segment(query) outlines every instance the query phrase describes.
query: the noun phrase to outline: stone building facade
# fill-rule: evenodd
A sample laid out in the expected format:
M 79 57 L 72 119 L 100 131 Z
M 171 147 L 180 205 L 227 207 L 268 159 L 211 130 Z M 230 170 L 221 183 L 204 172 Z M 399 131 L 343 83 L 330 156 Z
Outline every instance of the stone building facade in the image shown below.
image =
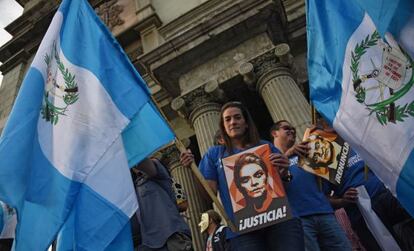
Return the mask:
M 263 138 L 268 138 L 268 129 L 275 120 L 286 119 L 292 122 L 298 129 L 298 137 L 302 136 L 305 127 L 310 124 L 311 116 L 310 107 L 307 100 L 306 43 L 305 8 L 304 0 L 89 0 L 91 4 L 116 37 L 137 69 L 146 81 L 158 106 L 166 116 L 178 138 L 186 142 L 199 159 L 213 143 L 213 137 L 218 127 L 220 105 L 227 101 L 236 100 L 244 102 L 251 112 Z M 16 0 L 24 9 L 23 15 L 7 26 L 6 29 L 14 38 L 0 48 L 0 70 L 4 76 L 0 91 L 0 132 L 4 126 L 26 71 L 29 67 L 40 42 L 60 1 L 56 0 Z M 201 213 L 211 207 L 200 194 L 199 187 L 191 171 L 180 166 L 179 161 L 179 153 L 176 147 L 170 146 L 160 152 L 169 166 L 173 175 L 185 188 L 189 196 L 189 207 L 185 216 L 191 228 L 196 250 L 202 250 L 204 241 L 198 230 L 197 225 Z

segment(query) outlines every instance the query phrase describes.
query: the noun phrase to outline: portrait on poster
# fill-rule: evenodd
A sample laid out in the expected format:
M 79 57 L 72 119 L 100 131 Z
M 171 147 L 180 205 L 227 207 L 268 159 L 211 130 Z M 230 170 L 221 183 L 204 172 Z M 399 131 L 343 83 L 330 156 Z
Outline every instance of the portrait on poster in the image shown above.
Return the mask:
M 291 217 L 291 212 L 283 185 L 278 172 L 269 161 L 269 156 L 271 152 L 269 145 L 265 144 L 222 159 L 233 210 L 235 222 L 234 222 L 239 232 L 243 233 L 252 231 L 287 220 Z
M 341 183 L 343 175 L 347 168 L 348 159 L 350 151 L 350 147 L 348 143 L 343 141 L 336 133 L 324 131 L 320 129 L 312 130 L 308 128 L 305 132 L 303 140 L 307 142 L 309 147 L 308 154 L 305 158 L 300 158 L 299 162 L 299 166 L 303 168 L 304 170 L 314 174 L 323 178 L 336 185 Z

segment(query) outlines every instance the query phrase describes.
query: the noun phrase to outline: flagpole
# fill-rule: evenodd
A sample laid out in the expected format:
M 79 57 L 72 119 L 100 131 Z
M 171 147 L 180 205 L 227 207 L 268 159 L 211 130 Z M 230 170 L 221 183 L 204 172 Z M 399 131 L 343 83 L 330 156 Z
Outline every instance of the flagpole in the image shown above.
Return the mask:
M 311 104 L 311 116 L 312 124 L 315 125 L 316 125 L 316 110 L 313 104 Z M 317 180 L 318 186 L 320 191 L 322 191 L 322 178 L 318 176 L 317 175 Z
M 222 205 L 218 199 L 216 195 L 207 182 L 199 170 L 197 166 L 193 160 L 190 167 L 193 173 L 207 193 L 226 222 L 227 224 L 234 233 L 237 229 L 233 222 L 230 219 L 226 213 Z M 185 146 L 180 139 L 177 138 L 174 132 L 175 138 L 174 142 L 178 150 L 182 153 L 187 151 Z M 171 125 L 163 111 L 160 108 L 157 102 L 151 94 L 150 96 L 152 100 L 172 131 L 174 131 Z M 160 86 L 162 86 L 157 79 L 149 69 L 143 64 L 142 64 L 153 81 Z
M 220 213 L 223 217 L 233 232 L 236 232 L 237 230 L 235 226 L 231 220 L 229 218 L 224 210 L 223 206 L 222 205 L 213 191 L 210 187 L 207 182 L 202 175 L 197 166 L 193 161 L 191 164 L 191 169 L 197 178 L 212 200 L 216 206 L 216 207 L 220 212 Z M 181 140 L 180 140 L 176 137 L 175 139 L 175 143 L 180 152 L 186 152 L 187 150 Z

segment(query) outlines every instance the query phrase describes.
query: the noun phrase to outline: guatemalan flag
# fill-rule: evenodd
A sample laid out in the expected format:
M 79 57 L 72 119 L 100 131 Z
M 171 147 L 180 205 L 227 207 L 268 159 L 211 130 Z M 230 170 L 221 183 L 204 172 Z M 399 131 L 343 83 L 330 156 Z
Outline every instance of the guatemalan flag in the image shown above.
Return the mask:
M 17 209 L 18 221 L 15 243 L 16 250 L 46 250 L 50 245 L 65 222 L 73 228 L 74 249 L 85 250 L 103 250 L 129 233 L 128 221 L 137 209 L 137 202 L 128 166 L 135 164 L 172 139 L 174 135 L 160 115 L 151 100 L 149 91 L 119 45 L 85 0 L 64 0 L 56 13 L 28 71 L 0 140 L 0 199 Z
M 307 0 L 308 62 L 311 99 L 319 112 L 330 121 L 338 132 L 363 158 L 369 166 L 393 193 L 414 217 L 414 70 L 414 0 Z

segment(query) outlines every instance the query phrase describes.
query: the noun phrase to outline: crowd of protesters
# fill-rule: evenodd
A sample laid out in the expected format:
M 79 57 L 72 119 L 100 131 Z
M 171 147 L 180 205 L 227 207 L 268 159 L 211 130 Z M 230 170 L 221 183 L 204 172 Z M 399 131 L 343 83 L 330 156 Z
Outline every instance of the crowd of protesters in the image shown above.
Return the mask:
M 261 139 L 255 123 L 246 107 L 241 102 L 228 102 L 221 107 L 219 129 L 214 138 L 215 145 L 209 148 L 198 164 L 199 169 L 213 192 L 220 195 L 222 205 L 230 220 L 234 220 L 230 195 L 222 162 L 223 158 L 240 153 L 260 145 L 268 145 L 271 150 L 268 160 L 280 176 L 291 208 L 293 217 L 287 220 L 246 233 L 240 234 L 223 225 L 222 217 L 212 209 L 202 214 L 199 219 L 189 219 L 193 221 L 199 221 L 200 232 L 205 236 L 205 251 L 262 251 L 287 250 L 295 251 L 305 250 L 309 251 L 326 250 L 365 250 L 369 251 L 384 250 L 379 237 L 373 234 L 358 206 L 358 187 L 363 186 L 371 199 L 372 211 L 379 219 L 395 240 L 401 250 L 414 250 L 414 220 L 402 207 L 398 201 L 377 177 L 366 167 L 364 162 L 358 154 L 351 149 L 348 160 L 348 168 L 344 174 L 340 185 L 334 185 L 317 177 L 301 168 L 299 158 L 308 156 L 310 148 L 307 141 L 296 143 L 296 129 L 288 120 L 281 120 L 273 124 L 269 131 L 272 142 Z M 135 250 L 144 251 L 178 251 L 193 250 L 190 230 L 180 211 L 187 210 L 178 202 L 174 188 L 174 182 L 167 167 L 157 159 L 146 159 L 130 170 L 132 175 L 140 208 L 131 220 L 133 238 Z M 335 216 L 335 210 L 344 208 L 346 212 L 346 217 L 353 229 L 344 229 Z M 180 154 L 180 162 L 185 167 L 189 167 L 194 161 L 194 156 L 189 150 Z M 321 119 L 316 125 L 312 125 L 311 130 L 316 129 L 335 132 Z M 11 239 L 0 240 L 0 250 L 11 250 Z M 243 154 L 241 158 L 247 163 L 251 161 L 262 162 Z M 349 241 L 349 231 L 359 237 Z M 256 178 L 268 177 L 261 174 Z M 354 241 L 360 241 L 357 246 Z
M 207 151 L 198 165 L 201 172 L 212 190 L 219 193 L 224 209 L 232 220 L 232 212 L 229 191 L 226 185 L 226 179 L 222 165 L 222 159 L 228 156 L 262 144 L 268 144 L 272 150 L 269 159 L 273 166 L 278 170 L 283 182 L 294 217 L 290 220 L 244 234 L 238 234 L 226 228 L 226 250 L 352 250 L 353 246 L 335 216 L 335 209 L 345 208 L 351 223 L 352 229 L 359 237 L 361 250 L 381 250 L 382 248 L 370 232 L 357 206 L 358 193 L 355 188 L 359 186 L 365 186 L 372 200 L 372 208 L 395 239 L 401 250 L 414 250 L 412 234 L 414 223 L 413 219 L 401 206 L 398 201 L 371 171 L 367 171 L 364 162 L 356 152 L 351 151 L 348 162 L 349 168 L 345 173 L 341 184 L 336 186 L 317 178 L 312 174 L 303 170 L 298 163 L 298 158 L 307 156 L 309 152 L 308 142 L 301 142 L 296 144 L 296 131 L 289 121 L 283 120 L 276 122 L 270 129 L 270 134 L 273 142 L 264 141 L 260 138 L 254 122 L 246 108 L 240 102 L 228 102 L 221 109 L 219 126 L 220 130 L 216 136 L 216 144 Z M 194 160 L 192 152 L 183 152 L 181 156 L 181 164 L 188 167 Z M 311 127 L 327 131 L 334 131 L 321 119 L 318 124 Z M 213 248 L 208 244 L 205 250 L 222 250 L 222 248 Z

